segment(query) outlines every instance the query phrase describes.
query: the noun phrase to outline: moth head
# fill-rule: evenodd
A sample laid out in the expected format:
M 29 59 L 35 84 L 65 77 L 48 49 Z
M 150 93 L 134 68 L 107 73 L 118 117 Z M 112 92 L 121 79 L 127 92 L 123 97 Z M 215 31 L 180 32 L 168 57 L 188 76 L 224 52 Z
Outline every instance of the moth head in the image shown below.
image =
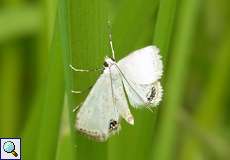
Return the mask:
M 115 60 L 107 56 L 106 55 L 104 63 L 104 67 L 110 67 L 114 64 L 116 63 Z
M 154 83 L 153 84 L 150 89 L 150 90 L 147 95 L 147 99 L 149 103 L 154 104 L 152 105 L 157 106 L 161 100 L 162 95 L 162 93 L 163 95 L 162 90 L 163 92 L 162 87 L 159 81 L 158 81 Z

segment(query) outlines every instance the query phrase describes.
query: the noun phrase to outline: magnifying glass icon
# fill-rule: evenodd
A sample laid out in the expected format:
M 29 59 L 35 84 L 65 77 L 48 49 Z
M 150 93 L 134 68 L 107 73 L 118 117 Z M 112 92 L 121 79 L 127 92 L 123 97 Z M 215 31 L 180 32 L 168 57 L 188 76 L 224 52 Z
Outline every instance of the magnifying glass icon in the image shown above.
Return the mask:
M 18 155 L 15 150 L 15 146 L 13 142 L 12 141 L 8 141 L 3 144 L 3 148 L 5 152 L 13 154 L 16 158 Z

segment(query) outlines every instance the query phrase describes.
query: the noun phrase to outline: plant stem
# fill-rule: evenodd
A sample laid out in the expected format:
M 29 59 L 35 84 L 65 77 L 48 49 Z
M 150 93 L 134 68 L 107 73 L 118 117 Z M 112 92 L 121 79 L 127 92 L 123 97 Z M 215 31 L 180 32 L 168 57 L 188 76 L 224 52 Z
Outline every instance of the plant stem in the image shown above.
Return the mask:
M 191 42 L 194 29 L 194 25 L 196 21 L 197 17 L 198 5 L 199 4 L 197 0 L 189 1 L 191 0 L 183 0 L 181 4 L 179 12 L 176 31 L 177 35 L 175 35 L 173 53 L 170 65 L 168 72 L 168 77 L 166 77 L 166 85 L 165 89 L 167 92 L 164 96 L 164 103 L 162 107 L 158 129 L 157 133 L 155 146 L 153 154 L 153 159 L 167 160 L 171 158 L 175 143 L 176 131 L 176 116 L 179 112 L 181 106 L 183 94 L 183 85 L 184 85 L 187 66 L 190 53 Z

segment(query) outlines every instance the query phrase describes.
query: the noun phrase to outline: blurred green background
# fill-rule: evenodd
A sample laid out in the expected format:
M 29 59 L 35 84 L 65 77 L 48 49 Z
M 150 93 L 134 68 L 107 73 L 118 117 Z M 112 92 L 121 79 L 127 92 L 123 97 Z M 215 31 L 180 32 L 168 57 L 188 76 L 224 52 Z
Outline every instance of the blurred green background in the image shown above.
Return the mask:
M 22 155 L 25 160 L 33 159 L 38 160 L 166 160 L 230 160 L 230 102 L 229 98 L 230 92 L 230 71 L 230 2 L 225 0 L 75 0 L 0 0 L 0 137 L 22 137 Z M 135 126 L 130 126 L 122 120 L 122 130 L 118 135 L 112 136 L 107 143 L 94 142 L 78 134 L 74 128 L 75 120 L 75 113 L 71 112 L 79 103 L 83 101 L 87 93 L 80 95 L 72 95 L 71 90 L 83 90 L 95 82 L 100 73 L 73 73 L 67 65 L 72 64 L 81 68 L 99 68 L 103 63 L 103 58 L 107 55 L 112 56 L 109 47 L 108 34 L 110 30 L 106 21 L 111 20 L 113 41 L 117 59 L 120 59 L 132 51 L 152 44 L 156 45 L 161 49 L 161 53 L 164 64 L 164 75 L 162 80 L 164 91 L 164 96 L 157 112 L 152 113 L 147 110 L 131 109 L 135 117 Z

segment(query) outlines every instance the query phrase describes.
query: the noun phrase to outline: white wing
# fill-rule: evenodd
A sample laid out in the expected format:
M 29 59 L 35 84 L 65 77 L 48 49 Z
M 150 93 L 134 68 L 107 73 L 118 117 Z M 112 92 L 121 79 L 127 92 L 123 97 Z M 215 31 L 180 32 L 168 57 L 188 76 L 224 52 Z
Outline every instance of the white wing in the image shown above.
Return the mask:
M 135 51 L 130 54 L 126 57 L 120 60 L 117 64 L 121 71 L 122 71 L 124 75 L 126 75 L 128 79 L 138 84 L 150 84 L 160 79 L 162 75 L 163 69 L 161 58 L 159 54 L 159 50 L 157 47 L 153 46 L 149 46 Z
M 129 124 L 133 125 L 134 123 L 134 119 L 129 109 L 129 108 L 126 97 L 124 90 L 124 86 L 123 85 L 121 75 L 119 71 L 114 65 L 113 67 L 111 67 L 112 84 L 113 84 L 114 97 L 116 109 L 117 109 L 121 117 L 125 119 Z
M 130 104 L 134 107 L 141 107 L 146 106 L 153 107 L 158 105 L 161 100 L 162 94 L 163 94 L 162 91 L 163 91 L 161 85 L 159 81 L 157 81 L 151 84 L 147 84 L 143 85 L 143 84 L 140 85 L 130 81 L 127 82 L 124 78 L 123 81 L 124 85 L 128 96 Z
M 130 102 L 132 106 L 136 107 L 145 106 L 154 106 L 158 105 L 158 104 L 161 99 L 162 95 L 162 88 L 159 81 L 158 80 L 161 78 L 163 70 L 163 66 L 160 55 L 159 54 L 159 50 L 157 47 L 153 46 L 149 46 L 135 51 L 126 57 L 122 59 L 117 63 L 117 67 L 118 67 L 121 73 L 123 78 L 123 82 Z
M 108 72 L 104 72 L 99 78 L 81 107 L 77 115 L 76 128 L 82 133 L 92 138 L 100 141 L 104 141 L 112 134 L 118 131 L 120 127 L 119 124 L 119 115 L 118 111 L 114 105 L 113 104 L 112 92 L 111 85 L 111 81 L 110 76 Z

